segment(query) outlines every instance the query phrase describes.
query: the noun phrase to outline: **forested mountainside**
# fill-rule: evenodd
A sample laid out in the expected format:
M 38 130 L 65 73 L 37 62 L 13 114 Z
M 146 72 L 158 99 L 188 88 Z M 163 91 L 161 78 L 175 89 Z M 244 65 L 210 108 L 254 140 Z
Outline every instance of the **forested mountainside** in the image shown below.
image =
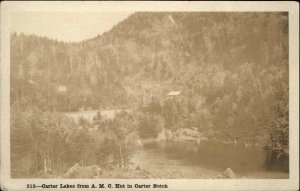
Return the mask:
M 12 101 L 32 93 L 39 97 L 35 99 L 43 105 L 45 100 L 48 108 L 55 108 L 61 111 L 76 110 L 82 106 L 98 108 L 115 104 L 125 105 L 134 101 L 139 101 L 146 96 L 152 95 L 161 98 L 170 90 L 184 90 L 187 96 L 207 99 L 206 103 L 210 105 L 220 98 L 227 96 L 234 98 L 240 92 L 241 97 L 255 98 L 257 96 L 264 98 L 271 92 L 272 84 L 277 80 L 287 82 L 288 56 L 287 18 L 286 14 L 238 13 L 234 14 L 218 13 L 136 13 L 117 25 L 110 31 L 101 36 L 79 43 L 67 43 L 59 42 L 42 37 L 13 34 L 11 41 Z M 65 86 L 67 90 L 64 96 L 58 90 L 58 86 Z M 36 88 L 40 91 L 30 91 Z
M 161 13 L 149 12 L 139 12 L 132 15 L 118 24 L 109 31 L 94 38 L 77 43 L 60 42 L 43 37 L 31 35 L 11 34 L 11 103 L 16 109 L 18 104 L 33 105 L 44 111 L 75 111 L 83 107 L 92 109 L 111 108 L 142 108 L 146 116 L 139 124 L 145 133 L 140 135 L 151 135 L 156 136 L 158 132 L 150 133 L 153 126 L 161 120 L 164 127 L 171 129 L 183 127 L 196 127 L 205 131 L 213 131 L 213 136 L 228 139 L 238 138 L 244 141 L 251 142 L 265 143 L 269 141 L 277 146 L 273 149 L 288 149 L 288 15 L 284 13 L 231 13 L 165 12 Z M 173 104 L 164 101 L 167 93 L 173 90 L 183 91 L 184 101 Z

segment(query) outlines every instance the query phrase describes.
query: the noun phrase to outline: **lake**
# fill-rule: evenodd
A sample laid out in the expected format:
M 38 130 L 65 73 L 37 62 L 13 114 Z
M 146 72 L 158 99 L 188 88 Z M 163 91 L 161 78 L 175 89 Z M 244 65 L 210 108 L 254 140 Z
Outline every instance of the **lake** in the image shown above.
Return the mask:
M 137 164 L 151 172 L 156 172 L 159 178 L 218 178 L 218 175 L 222 174 L 227 168 L 231 168 L 235 172 L 238 177 L 243 178 L 288 178 L 288 173 L 284 172 L 267 170 L 264 165 L 267 157 L 265 152 L 262 148 L 256 147 L 251 147 L 245 148 L 244 145 L 239 145 L 219 143 L 214 141 L 204 141 L 199 144 L 191 143 L 163 141 L 144 144 L 143 148 L 138 151 L 132 158 L 133 163 Z

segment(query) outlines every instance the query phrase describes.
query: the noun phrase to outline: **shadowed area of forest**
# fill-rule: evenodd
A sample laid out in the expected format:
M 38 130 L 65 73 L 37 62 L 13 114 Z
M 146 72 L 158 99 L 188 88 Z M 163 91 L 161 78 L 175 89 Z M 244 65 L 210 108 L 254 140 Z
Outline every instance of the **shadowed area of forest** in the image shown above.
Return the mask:
M 76 164 L 83 166 L 97 165 L 103 171 L 113 169 L 118 171 L 130 169 L 131 161 L 147 140 L 179 141 L 187 140 L 198 145 L 204 140 L 243 145 L 247 147 L 263 147 L 266 154 L 265 168 L 271 170 L 288 171 L 289 146 L 289 118 L 288 99 L 289 95 L 288 66 L 288 13 L 217 13 L 175 12 L 139 12 L 133 14 L 102 35 L 77 43 L 65 43 L 38 36 L 11 33 L 11 90 L 10 94 L 11 114 L 11 163 L 12 177 L 41 177 L 43 173 L 53 177 L 61 176 Z M 118 110 L 115 114 L 108 117 L 99 112 L 95 112 L 88 118 L 80 117 L 76 120 L 70 117 L 71 113 L 86 111 Z

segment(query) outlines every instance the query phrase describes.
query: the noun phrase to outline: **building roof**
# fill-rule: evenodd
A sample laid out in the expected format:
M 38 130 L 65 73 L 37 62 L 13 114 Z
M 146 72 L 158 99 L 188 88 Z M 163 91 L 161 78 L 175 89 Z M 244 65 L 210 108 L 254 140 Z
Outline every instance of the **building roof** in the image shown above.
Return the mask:
M 58 92 L 63 92 L 67 91 L 67 88 L 65 86 L 61 85 L 58 87 Z
M 172 91 L 168 93 L 168 96 L 176 96 L 180 94 L 182 92 L 180 91 Z

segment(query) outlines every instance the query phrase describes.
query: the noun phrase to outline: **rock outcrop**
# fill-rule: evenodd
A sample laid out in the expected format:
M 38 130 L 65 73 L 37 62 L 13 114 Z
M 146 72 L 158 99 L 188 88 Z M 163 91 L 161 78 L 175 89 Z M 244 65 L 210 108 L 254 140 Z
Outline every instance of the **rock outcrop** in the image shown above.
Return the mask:
M 101 168 L 96 165 L 90 166 L 86 166 L 82 167 L 77 163 L 71 167 L 63 176 L 62 174 L 62 178 L 98 178 L 101 173 Z
M 157 140 L 160 141 L 164 140 L 179 141 L 194 141 L 198 143 L 199 143 L 203 140 L 204 140 L 208 139 L 195 127 L 191 127 L 193 128 L 180 128 L 175 131 L 174 132 L 168 129 L 164 128 L 159 134 Z
M 235 173 L 229 168 L 228 168 L 223 172 L 223 176 L 226 178 L 233 179 L 237 178 Z

